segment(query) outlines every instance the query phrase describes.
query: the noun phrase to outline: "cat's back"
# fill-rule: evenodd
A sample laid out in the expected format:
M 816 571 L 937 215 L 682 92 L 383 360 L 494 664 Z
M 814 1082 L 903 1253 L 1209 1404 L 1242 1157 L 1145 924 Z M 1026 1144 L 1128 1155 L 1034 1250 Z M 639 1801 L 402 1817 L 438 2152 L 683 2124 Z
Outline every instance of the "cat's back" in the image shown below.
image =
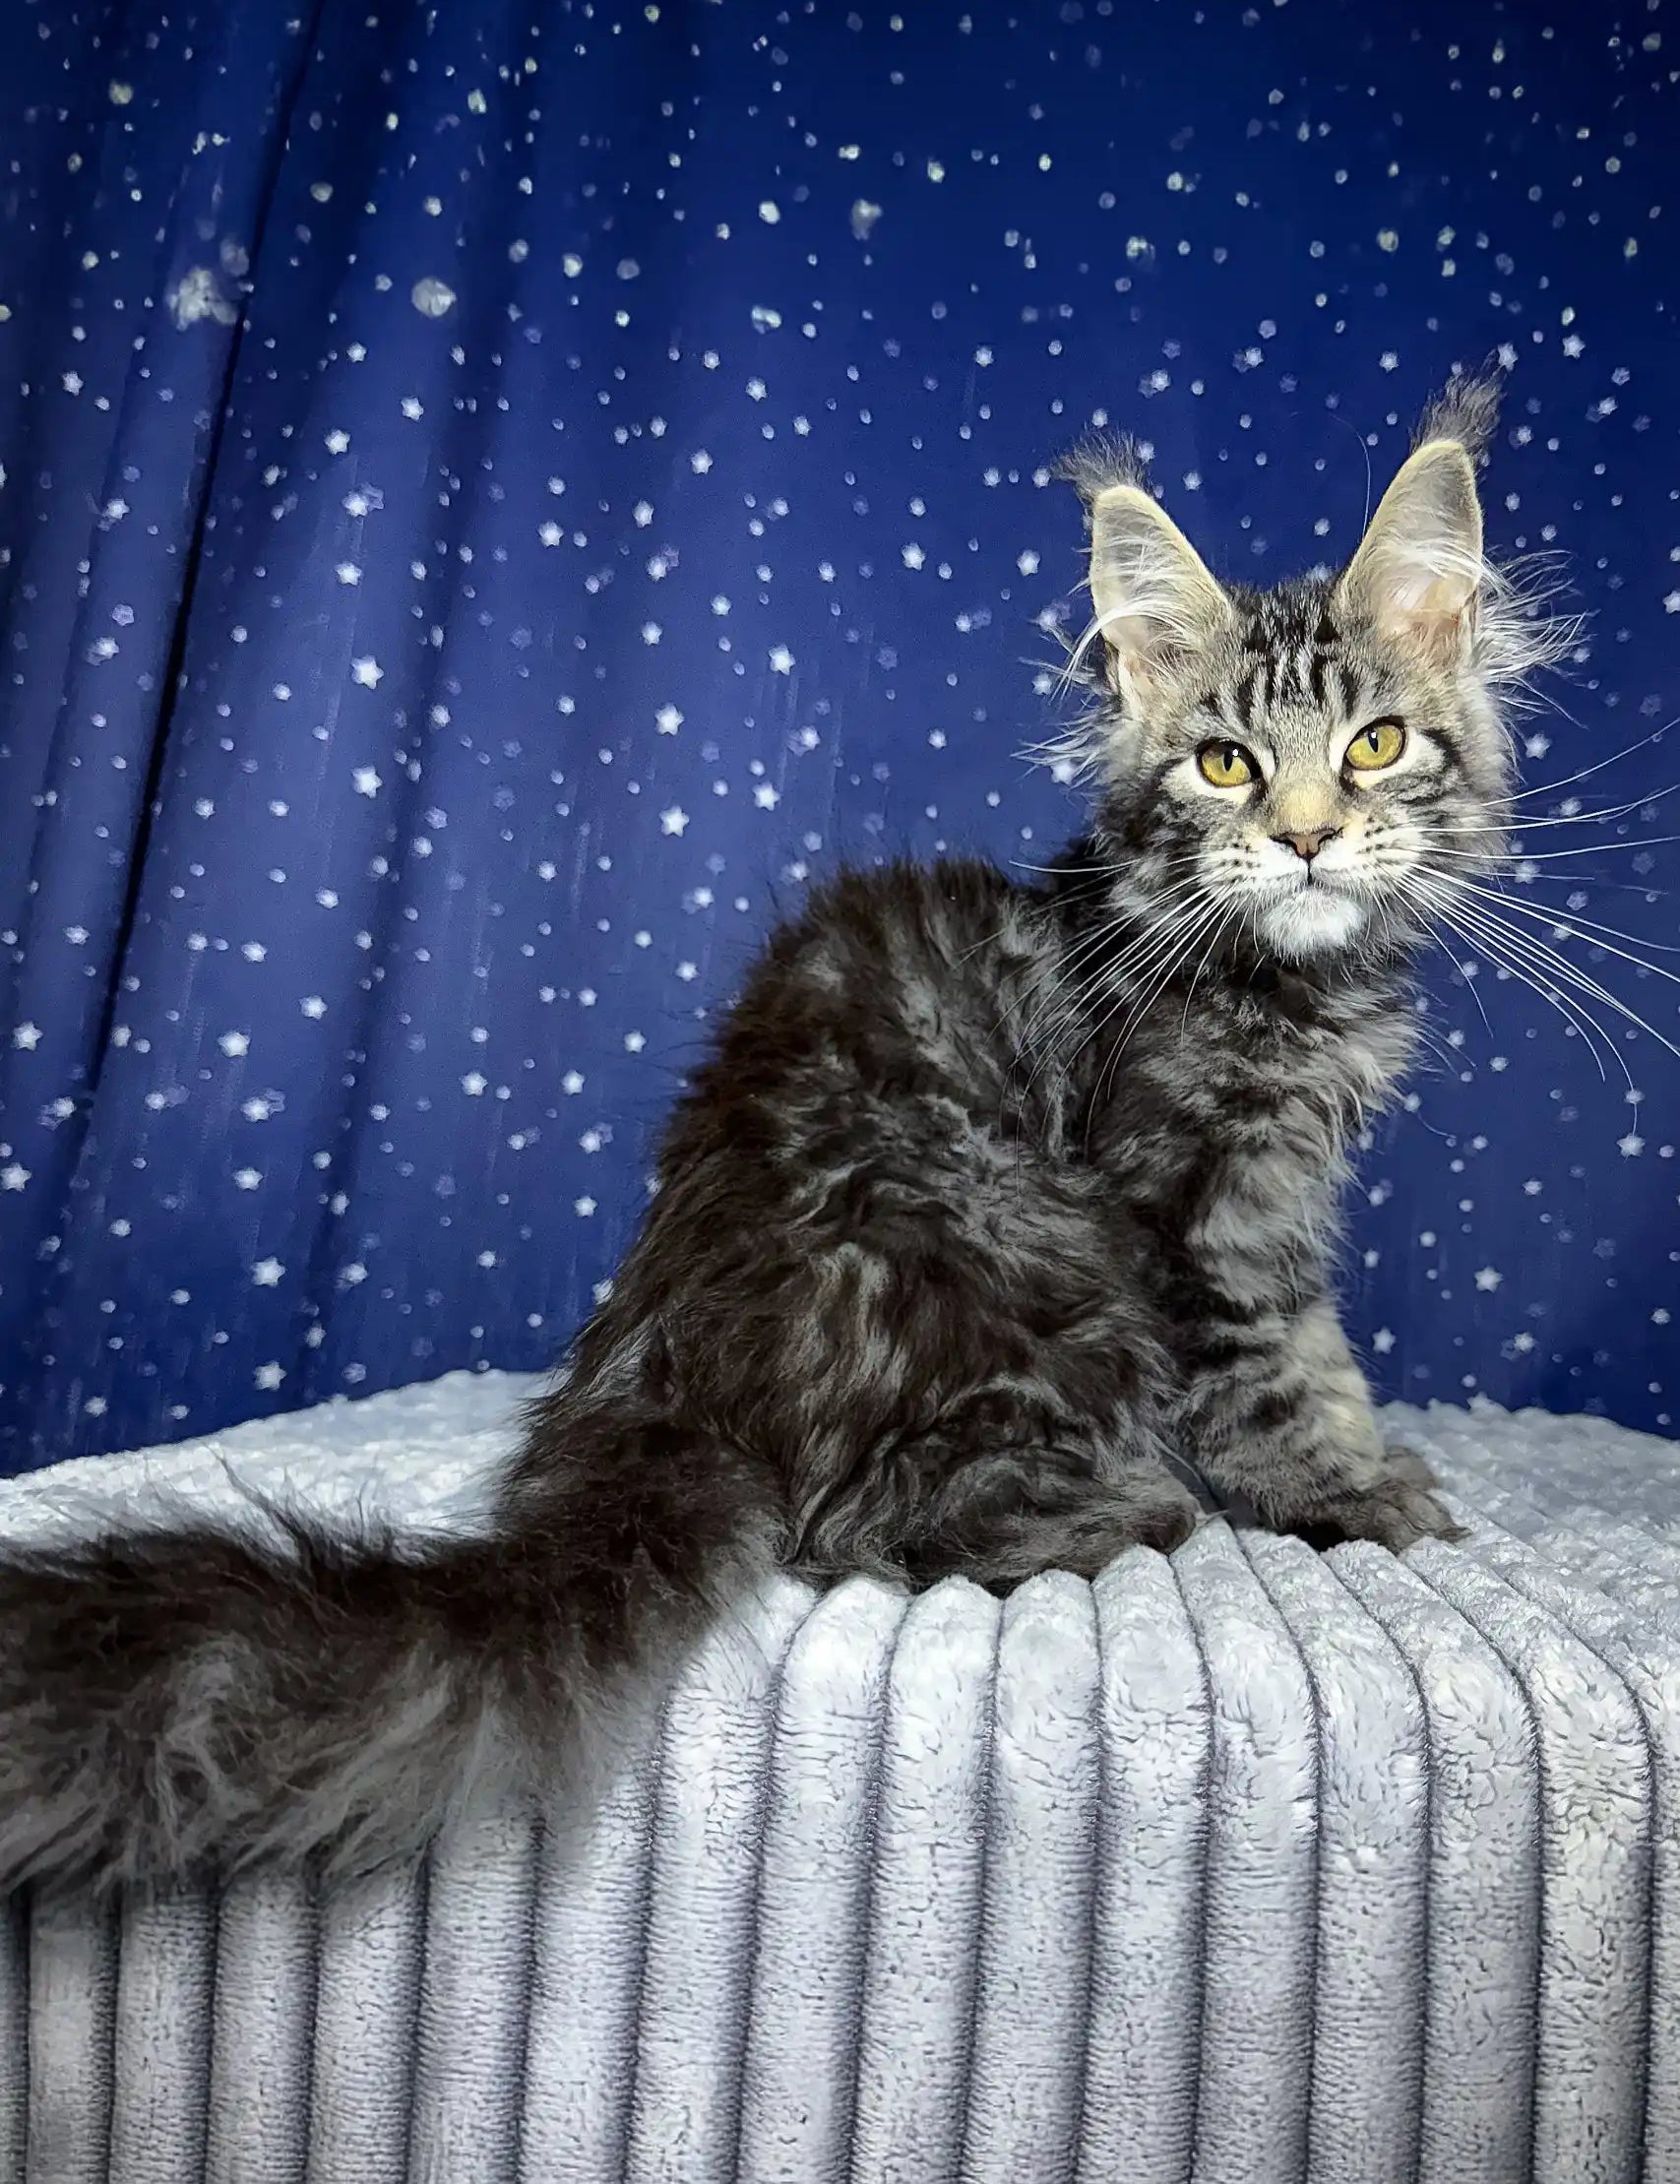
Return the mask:
M 789 1116 L 833 1101 L 931 1099 L 993 1112 L 1018 1044 L 1021 1020 L 1041 982 L 1050 944 L 1049 914 L 1041 898 L 982 859 L 955 858 L 842 871 L 813 891 L 800 913 L 778 928 L 759 956 L 720 1032 L 713 1058 L 695 1078 L 688 1114 L 730 1121 L 733 1144 L 742 1148 L 769 1122 L 777 1139 Z

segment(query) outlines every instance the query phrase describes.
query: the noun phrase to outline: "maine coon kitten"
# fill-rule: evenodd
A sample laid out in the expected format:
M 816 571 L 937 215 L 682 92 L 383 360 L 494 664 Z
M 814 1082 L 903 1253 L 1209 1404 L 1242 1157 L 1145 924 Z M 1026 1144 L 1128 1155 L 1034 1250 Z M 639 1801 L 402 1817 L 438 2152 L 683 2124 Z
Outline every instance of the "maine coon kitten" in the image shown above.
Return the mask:
M 1088 512 L 1094 621 L 1073 655 L 1091 697 L 1082 741 L 1101 780 L 1089 833 L 1035 886 L 970 861 L 843 874 L 771 940 L 670 1128 L 648 1220 L 504 1480 L 494 1537 L 426 1546 L 342 1537 L 288 1518 L 284 1552 L 217 1524 L 0 1556 L 0 1876 L 105 1883 L 316 1852 L 341 1867 L 416 1846 L 486 1783 L 581 1784 L 590 1740 L 774 1563 L 824 1579 L 863 1569 L 923 1584 L 958 1571 L 998 1590 L 1053 1566 L 1092 1575 L 1131 1545 L 1173 1548 L 1199 1521 L 1183 1460 L 1277 1527 L 1404 1548 L 1455 1529 L 1419 1466 L 1389 1459 L 1330 1294 L 1328 1268 L 1349 1133 L 1391 1090 L 1409 1048 L 1408 967 L 1432 899 L 1497 850 L 1509 757 L 1494 693 L 1536 655 L 1484 555 L 1473 467 L 1494 422 L 1490 388 L 1459 381 L 1434 408 L 1345 571 L 1260 593 L 1218 583 L 1156 504 L 1127 444 L 1090 445 L 1067 466 Z

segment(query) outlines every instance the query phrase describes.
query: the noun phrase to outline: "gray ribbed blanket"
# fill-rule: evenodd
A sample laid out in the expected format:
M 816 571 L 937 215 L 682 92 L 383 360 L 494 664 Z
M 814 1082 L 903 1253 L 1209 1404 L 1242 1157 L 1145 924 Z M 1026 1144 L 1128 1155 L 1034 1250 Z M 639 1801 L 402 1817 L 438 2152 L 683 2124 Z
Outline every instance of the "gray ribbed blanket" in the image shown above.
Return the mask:
M 1333 1553 L 1213 1522 L 1170 1561 L 1140 1550 L 1092 1585 L 1051 1575 L 1002 1604 L 956 1581 L 911 1601 L 858 1580 L 820 1599 L 783 1583 L 698 1658 L 590 1835 L 568 1841 L 515 1814 L 446 1847 L 423 1877 L 380 1881 L 313 1905 L 291 1882 L 260 1876 L 215 1901 L 131 1904 L 113 1919 L 17 1906 L 0 1932 L 0 2177 L 35 2184 L 608 2184 L 608 2180 L 1081 2184 L 1680 2184 L 1680 1449 L 1588 1420 L 1436 1408 L 1388 1414 L 1396 1435 L 1427 1450 L 1476 1535 L 1468 1548 Z M 417 1526 L 471 1517 L 522 1381 L 462 1376 L 133 1459 L 71 1466 L 0 1487 L 0 1529 L 61 1525 L 163 1482 L 211 1501 L 230 1493 L 220 1466 L 322 1506 L 363 1502 Z

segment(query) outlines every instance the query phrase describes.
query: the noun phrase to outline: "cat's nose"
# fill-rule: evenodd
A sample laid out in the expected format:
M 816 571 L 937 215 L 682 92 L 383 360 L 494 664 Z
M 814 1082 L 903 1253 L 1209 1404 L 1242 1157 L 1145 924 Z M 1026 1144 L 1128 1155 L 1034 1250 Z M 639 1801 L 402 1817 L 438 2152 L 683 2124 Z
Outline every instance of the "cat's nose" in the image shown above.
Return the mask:
M 1309 862 L 1317 855 L 1326 842 L 1336 838 L 1341 831 L 1338 828 L 1332 827 L 1309 832 L 1293 833 L 1273 837 L 1280 845 L 1291 847 L 1300 858 Z

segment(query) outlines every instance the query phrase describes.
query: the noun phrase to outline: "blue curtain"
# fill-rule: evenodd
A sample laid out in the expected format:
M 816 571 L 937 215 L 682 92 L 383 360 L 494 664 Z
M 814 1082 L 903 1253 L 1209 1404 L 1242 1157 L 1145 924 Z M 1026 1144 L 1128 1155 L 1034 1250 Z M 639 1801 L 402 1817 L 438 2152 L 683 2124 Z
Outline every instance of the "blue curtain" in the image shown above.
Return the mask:
M 1489 486 L 1498 548 L 1566 553 L 1591 649 L 1523 732 L 1535 816 L 1610 811 L 1595 827 L 1535 828 L 1526 905 L 1642 936 L 1649 973 L 1586 924 L 1558 945 L 1653 1030 L 1588 1000 L 1604 1035 L 1571 1025 L 1483 957 L 1435 967 L 1431 1051 L 1403 1112 L 1374 1133 L 1355 1192 L 1349 1316 L 1386 1393 L 1587 1409 L 1673 1426 L 1680 1101 L 1672 832 L 1680 542 L 1676 52 L 1655 12 L 1445 0 L 875 6 L 241 0 L 239 6 L 0 0 L 0 1468 L 133 1445 L 468 1366 L 545 1364 L 591 1304 L 645 1206 L 653 1133 L 770 921 L 836 860 L 961 847 L 1039 863 L 1078 819 L 1067 788 L 1019 755 L 1054 727 L 1044 664 L 1079 569 L 1077 509 L 1044 468 L 1096 415 L 1144 434 L 1174 511 L 1227 573 L 1256 581 L 1346 553 L 1424 396 L 1454 363 L 1504 351 L 1512 390 Z

